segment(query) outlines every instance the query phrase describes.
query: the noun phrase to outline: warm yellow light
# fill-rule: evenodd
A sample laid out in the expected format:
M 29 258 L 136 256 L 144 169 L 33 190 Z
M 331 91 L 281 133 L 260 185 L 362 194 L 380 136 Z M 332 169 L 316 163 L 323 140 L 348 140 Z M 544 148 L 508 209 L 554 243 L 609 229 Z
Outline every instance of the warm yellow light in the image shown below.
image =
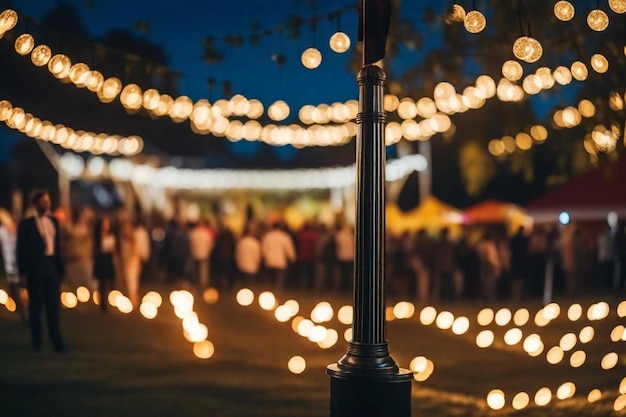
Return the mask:
M 142 302 L 140 306 L 140 312 L 142 316 L 148 319 L 153 319 L 157 316 L 158 312 L 158 310 L 157 306 L 150 302 Z
M 47 45 L 39 45 L 32 50 L 31 55 L 31 60 L 35 66 L 43 66 L 47 64 L 51 58 L 52 54 L 50 49 Z
M 307 319 L 300 320 L 297 326 L 297 331 L 300 336 L 309 338 L 308 337 L 315 326 L 315 325 L 311 320 Z
M 571 20 L 574 16 L 575 10 L 573 6 L 569 1 L 561 0 L 556 3 L 554 7 L 554 13 L 557 18 L 562 21 L 567 21 Z
M 276 298 L 272 292 L 270 291 L 265 291 L 260 294 L 259 295 L 259 299 L 258 299 L 260 307 L 263 309 L 268 311 L 274 309 L 277 303 Z
M 343 32 L 338 31 L 332 35 L 329 41 L 329 45 L 332 50 L 337 53 L 343 53 L 347 51 L 350 47 L 351 42 L 349 36 Z
M 125 108 L 133 110 L 137 110 L 142 106 L 143 102 L 143 93 L 140 87 L 136 84 L 127 84 L 122 90 L 120 96 L 120 101 Z
M 413 358 L 410 363 L 409 368 L 412 372 L 417 372 L 417 373 L 425 371 L 427 367 L 428 361 L 426 357 L 422 356 L 418 356 L 414 358 Z
M 608 69 L 609 65 L 608 61 L 604 55 L 600 54 L 594 54 L 591 59 L 591 65 L 594 70 L 599 73 L 605 73 Z
M 402 301 L 397 303 L 394 307 L 394 315 L 399 319 L 407 319 L 412 317 L 415 311 L 415 307 L 411 302 Z
M 609 6 L 615 13 L 622 14 L 626 12 L 626 0 L 609 0 L 608 2 Z
M 490 408 L 494 410 L 499 410 L 503 408 L 506 402 L 505 395 L 503 391 L 499 389 L 493 389 L 488 393 L 487 398 L 487 403 Z
M 617 365 L 619 358 L 618 354 L 614 352 L 610 352 L 610 353 L 605 354 L 601 361 L 601 367 L 606 370 L 614 368 Z
M 542 311 L 542 315 L 548 320 L 553 320 L 557 318 L 559 316 L 560 312 L 560 306 L 556 303 L 550 303 L 544 307 Z
M 549 404 L 552 399 L 552 394 L 551 390 L 547 387 L 544 387 L 539 389 L 535 395 L 534 399 L 535 403 L 539 406 L 544 406 L 548 404 Z
M 62 292 L 61 295 L 61 301 L 64 307 L 69 308 L 69 309 L 74 308 L 77 306 L 78 302 L 77 298 L 75 294 L 71 292 Z
M 90 75 L 86 83 L 86 86 L 88 90 L 94 92 L 98 92 L 101 88 L 104 82 L 104 79 L 103 74 L 96 70 L 92 70 L 91 72 L 90 70 Z
M 33 50 L 35 43 L 33 36 L 29 34 L 21 34 L 16 40 L 14 45 L 17 53 L 23 56 L 29 54 Z
M 607 302 L 599 302 L 590 306 L 587 313 L 588 320 L 594 321 L 601 320 L 607 317 L 610 311 L 610 308 Z
M 314 325 L 311 329 L 307 337 L 311 342 L 318 343 L 322 341 L 326 338 L 327 334 L 327 330 L 324 326 L 318 325 Z
M 482 31 L 486 26 L 486 19 L 484 15 L 480 12 L 476 10 L 472 10 L 466 14 L 464 21 L 464 25 L 467 31 L 471 33 L 478 33 Z
M 526 61 L 533 55 L 534 51 L 533 45 L 530 41 L 530 37 L 522 36 L 515 40 L 512 49 L 514 56 L 519 59 Z
M 508 60 L 503 64 L 502 69 L 502 73 L 505 78 L 511 81 L 517 81 L 522 77 L 523 73 L 523 69 L 521 65 L 518 61 L 512 60 Z
M 436 326 L 441 329 L 445 330 L 451 328 L 452 325 L 454 320 L 454 316 L 451 312 L 447 311 L 443 311 L 438 314 L 436 321 Z
M 6 309 L 10 312 L 12 313 L 16 311 L 17 307 L 17 305 L 15 301 L 10 297 L 9 297 L 6 302 L 5 305 Z
M 193 344 L 193 352 L 196 357 L 200 359 L 208 359 L 213 356 L 214 352 L 214 344 L 207 340 L 197 342 Z
M 100 90 L 99 91 L 103 98 L 107 100 L 112 100 L 120 93 L 122 86 L 120 79 L 116 77 L 112 77 L 105 80 L 104 81 Z
M 612 329 L 610 337 L 613 342 L 617 342 L 621 341 L 625 333 L 625 329 L 624 325 L 619 324 L 621 325 L 617 325 Z
M 434 371 L 434 364 L 430 359 L 426 359 L 426 367 L 423 371 L 414 373 L 414 379 L 420 382 L 426 381 L 432 374 Z
M 494 334 L 492 331 L 488 330 L 483 330 L 477 335 L 476 340 L 476 345 L 481 348 L 486 348 L 492 345 L 494 341 Z
M 523 336 L 523 335 L 522 331 L 518 328 L 512 328 L 508 330 L 507 331 L 504 336 L 504 340 L 506 344 L 511 346 L 515 345 L 520 342 Z
M 570 69 L 564 66 L 559 66 L 554 70 L 553 75 L 555 81 L 561 85 L 568 85 L 570 82 L 571 84 L 572 76 Z
M 568 333 L 561 337 L 559 344 L 559 347 L 564 351 L 569 351 L 575 347 L 577 340 L 576 335 L 573 333 Z
M 592 326 L 585 326 L 579 333 L 579 338 L 580 342 L 584 344 L 588 343 L 592 341 L 595 335 L 595 332 Z
M 588 74 L 588 70 L 586 66 L 583 62 L 579 61 L 575 61 L 571 66 L 571 71 L 572 75 L 575 79 L 579 81 L 583 81 L 587 78 Z
M 525 308 L 519 308 L 515 313 L 513 317 L 513 322 L 514 322 L 516 326 L 524 326 L 528 321 L 530 317 L 530 315 L 529 311 Z
M 18 14 L 14 10 L 10 9 L 6 9 L 0 13 L 0 35 L 4 34 L 4 32 L 8 31 L 14 28 L 17 23 L 18 19 Z
M 602 392 L 598 389 L 594 389 L 590 391 L 587 397 L 587 401 L 590 403 L 593 403 L 601 399 L 602 397 Z
M 294 356 L 288 360 L 288 367 L 289 371 L 295 374 L 301 374 L 306 368 L 306 362 L 304 358 L 300 356 Z
M 277 121 L 281 121 L 285 119 L 289 116 L 290 109 L 286 102 L 282 100 L 276 100 L 268 109 L 268 116 L 273 120 Z
M 625 317 L 626 317 L 626 301 L 621 301 L 616 310 L 618 316 L 622 318 Z
M 90 293 L 89 289 L 84 286 L 79 286 L 76 291 L 77 299 L 80 302 L 88 302 L 90 298 Z
M 556 396 L 558 399 L 563 400 L 570 398 L 574 395 L 576 391 L 576 387 L 574 383 L 570 382 L 565 382 L 557 389 Z
M 219 293 L 216 288 L 210 287 L 206 289 L 205 289 L 202 297 L 204 302 L 210 305 L 216 304 L 219 299 Z
M 337 316 L 339 321 L 343 324 L 347 325 L 352 324 L 353 318 L 353 307 L 350 305 L 343 305 L 338 311 L 338 312 Z
M 9 298 L 8 294 L 4 289 L 0 289 L 0 304 L 6 304 Z
M 247 288 L 243 288 L 237 292 L 236 297 L 237 302 L 242 306 L 248 306 L 252 304 L 254 300 L 254 294 L 251 290 Z
M 109 292 L 107 300 L 111 306 L 116 307 L 117 305 L 117 301 L 119 297 L 123 296 L 121 292 L 118 290 L 115 289 Z
M 531 136 L 524 132 L 521 132 L 517 134 L 515 138 L 517 147 L 521 150 L 527 150 L 531 148 L 533 143 L 532 140 Z
M 56 54 L 49 60 L 48 64 L 48 68 L 51 73 L 56 76 L 68 70 L 71 66 L 71 62 L 70 58 L 66 55 L 62 54 Z
M 142 302 L 149 302 L 153 304 L 158 308 L 162 305 L 162 298 L 160 294 L 154 291 L 148 291 L 150 292 L 146 293 L 142 299 Z
M 307 49 L 302 53 L 301 57 L 301 61 L 304 67 L 309 69 L 313 69 L 318 68 L 322 61 L 322 56 L 319 50 L 312 47 Z
M 616 412 L 620 412 L 625 409 L 626 409 L 626 395 L 622 394 L 615 400 L 613 407 Z
M 517 410 L 521 410 L 528 406 L 530 399 L 529 395 L 525 392 L 518 392 L 513 398 L 512 403 L 512 407 Z
M 466 11 L 461 5 L 454 3 L 448 15 L 451 20 L 457 22 L 462 22 L 464 21 L 466 16 Z
M 70 80 L 78 87 L 84 87 L 88 81 L 90 76 L 91 76 L 90 69 L 86 64 L 82 63 L 77 63 L 72 65 L 70 69 L 69 76 Z
M 498 326 L 504 326 L 508 324 L 511 320 L 512 316 L 511 310 L 507 308 L 501 308 L 496 312 L 495 317 L 495 321 Z
M 529 57 L 525 59 L 526 62 L 533 63 L 537 61 L 541 58 L 543 51 L 542 45 L 541 44 L 538 40 L 534 38 L 528 37 L 528 41 L 532 49 L 532 53 Z
M 125 314 L 132 312 L 133 308 L 132 301 L 131 303 L 130 299 L 124 296 L 118 296 L 116 300 L 116 305 L 119 311 Z
M 621 381 L 618 390 L 620 394 L 626 394 L 626 377 L 624 377 Z
M 332 347 L 337 343 L 338 339 L 338 332 L 334 329 L 326 329 L 326 333 L 324 339 L 318 342 L 318 346 L 323 349 L 327 349 Z
M 286 322 L 290 320 L 292 316 L 290 310 L 287 306 L 283 305 L 279 305 L 274 312 L 275 318 L 280 322 Z
M 461 335 L 466 333 L 469 329 L 470 323 L 468 318 L 463 316 L 459 317 L 457 317 L 454 321 L 452 327 L 452 332 L 457 335 Z
M 479 312 L 477 316 L 477 320 L 478 324 L 482 326 L 486 326 L 488 325 L 493 321 L 494 317 L 494 313 L 492 309 L 490 308 L 484 308 Z
M 353 329 L 351 328 L 349 328 L 344 331 L 344 340 L 347 342 L 352 342 L 353 336 Z
M 583 350 L 574 351 L 570 358 L 570 365 L 575 368 L 577 368 L 581 366 L 585 363 L 586 359 L 586 354 Z
M 590 11 L 587 17 L 587 22 L 590 28 L 596 31 L 604 31 L 608 27 L 609 21 L 608 15 L 603 11 L 599 9 L 594 10 Z
M 523 349 L 528 353 L 532 353 L 538 351 L 542 345 L 541 337 L 537 334 L 531 334 L 525 338 L 523 345 Z
M 428 307 L 424 307 L 420 313 L 420 322 L 424 325 L 429 325 L 433 323 L 437 317 L 437 312 L 435 308 L 431 306 L 426 306 Z
M 534 321 L 537 326 L 539 327 L 543 327 L 547 325 L 550 321 L 543 313 L 544 309 L 542 308 L 536 313 Z
M 333 309 L 329 302 L 319 302 L 313 309 L 311 313 L 311 320 L 316 323 L 320 323 L 327 322 L 331 320 L 334 314 Z
M 547 361 L 551 364 L 556 364 L 561 362 L 564 356 L 564 352 L 562 348 L 559 346 L 554 346 L 547 352 L 546 357 Z

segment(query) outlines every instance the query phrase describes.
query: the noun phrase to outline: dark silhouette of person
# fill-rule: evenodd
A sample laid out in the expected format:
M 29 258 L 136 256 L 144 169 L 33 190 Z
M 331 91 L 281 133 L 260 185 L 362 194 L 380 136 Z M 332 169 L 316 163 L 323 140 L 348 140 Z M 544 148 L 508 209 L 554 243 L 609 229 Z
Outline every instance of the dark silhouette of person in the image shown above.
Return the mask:
M 19 225 L 17 236 L 17 258 L 19 274 L 25 280 L 29 298 L 29 322 L 33 349 L 41 350 L 42 336 L 41 309 L 45 305 L 48 335 L 56 352 L 65 352 L 66 348 L 60 330 L 60 284 L 64 271 L 64 267 L 61 256 L 60 233 L 58 221 L 50 213 L 51 201 L 49 193 L 44 190 L 36 190 L 32 196 L 32 203 L 35 208 L 35 214 L 31 217 L 22 220 Z
M 110 218 L 107 214 L 104 214 L 97 219 L 94 229 L 93 236 L 93 276 L 98 280 L 98 290 L 100 297 L 100 308 L 102 312 L 107 312 L 108 295 L 116 275 L 113 259 L 116 245 L 116 237 L 113 231 Z

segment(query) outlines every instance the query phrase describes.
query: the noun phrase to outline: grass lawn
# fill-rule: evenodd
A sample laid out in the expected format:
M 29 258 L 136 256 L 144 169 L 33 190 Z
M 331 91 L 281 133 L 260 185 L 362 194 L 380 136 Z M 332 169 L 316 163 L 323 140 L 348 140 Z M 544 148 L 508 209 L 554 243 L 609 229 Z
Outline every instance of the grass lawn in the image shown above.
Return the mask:
M 279 323 L 271 312 L 263 311 L 257 303 L 245 308 L 236 303 L 234 293 L 222 294 L 215 305 L 207 305 L 197 298 L 194 308 L 201 322 L 207 325 L 216 352 L 209 360 L 194 357 L 191 343 L 184 338 L 180 319 L 175 316 L 164 290 L 164 301 L 155 320 L 144 319 L 137 310 L 127 315 L 112 309 L 104 316 L 93 303 L 80 304 L 74 309 L 62 311 L 62 329 L 71 350 L 69 354 L 55 354 L 47 344 L 42 352 L 31 352 L 27 328 L 16 315 L 0 305 L 0 416 L 65 417 L 142 417 L 147 416 L 210 417 L 320 417 L 329 415 L 329 380 L 324 368 L 344 355 L 347 345 L 342 336 L 347 327 L 335 318 L 325 325 L 337 330 L 341 338 L 334 347 L 324 350 L 292 331 L 290 323 Z M 414 357 L 422 355 L 434 362 L 434 373 L 424 382 L 413 381 L 413 416 L 609 416 L 626 414 L 613 410 L 621 381 L 626 375 L 625 341 L 613 342 L 610 335 L 616 325 L 626 324 L 626 319 L 616 314 L 620 298 L 607 299 L 611 309 L 607 318 L 595 321 L 586 319 L 587 308 L 600 299 L 592 297 L 578 300 L 583 308 L 583 318 L 574 322 L 567 319 L 567 309 L 572 301 L 561 303 L 561 315 L 545 327 L 536 327 L 531 319 L 540 307 L 539 302 L 526 305 L 531 314 L 530 323 L 520 327 L 525 337 L 532 333 L 540 334 L 544 347 L 542 354 L 531 358 L 520 345 L 507 346 L 502 337 L 514 324 L 480 326 L 475 319 L 480 306 L 466 303 L 446 308 L 456 316 L 466 315 L 471 323 L 468 332 L 462 335 L 419 323 L 422 306 L 417 305 L 414 317 L 388 322 L 388 337 L 393 358 L 405 369 Z M 585 344 L 579 341 L 560 363 L 553 365 L 546 360 L 546 354 L 568 331 L 577 334 L 589 324 L 596 331 L 593 340 Z M 487 393 L 496 387 L 506 394 L 506 404 L 502 410 L 491 410 L 486 403 Z M 312 307 L 322 298 L 302 293 L 288 294 L 300 302 L 300 314 L 308 317 Z M 288 371 L 287 362 L 295 354 L 307 360 L 307 369 L 297 376 Z M 519 412 L 510 406 L 513 396 L 521 390 L 530 395 L 530 405 Z M 553 396 L 548 406 L 535 406 L 533 399 L 537 390 L 548 386 Z M 571 399 L 556 399 L 557 388 L 568 380 L 575 384 L 576 392 Z M 476 336 L 482 330 L 491 330 L 496 338 L 488 348 L 476 347 Z M 611 351 L 620 355 L 617 365 L 605 371 L 601 366 L 602 357 Z M 586 353 L 585 364 L 575 369 L 570 364 L 570 356 L 579 349 Z M 336 310 L 351 301 L 348 297 L 334 296 L 328 299 Z M 587 394 L 595 388 L 602 390 L 601 399 L 590 404 Z M 510 306 L 513 312 L 520 306 Z M 399 300 L 389 299 L 391 305 Z

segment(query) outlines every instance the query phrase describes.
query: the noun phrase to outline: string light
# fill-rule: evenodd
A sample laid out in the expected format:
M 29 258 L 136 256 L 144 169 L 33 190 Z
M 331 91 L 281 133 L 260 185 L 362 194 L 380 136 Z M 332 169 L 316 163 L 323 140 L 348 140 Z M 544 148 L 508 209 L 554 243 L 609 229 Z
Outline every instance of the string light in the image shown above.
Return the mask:
M 331 37 L 329 41 L 329 45 L 332 50 L 337 53 L 343 53 L 347 51 L 350 47 L 351 43 L 349 36 L 343 32 L 337 30 Z
M 626 0 L 609 0 L 608 3 L 609 6 L 615 13 L 622 14 L 626 12 Z
M 318 68 L 322 61 L 322 56 L 320 52 L 317 48 L 312 47 L 307 49 L 302 53 L 301 57 L 301 61 L 304 67 L 308 69 L 313 69 Z
M 486 19 L 484 15 L 480 11 L 476 10 L 472 10 L 466 14 L 464 21 L 464 26 L 466 30 L 470 33 L 478 33 L 482 31 L 486 26 Z
M 587 17 L 587 22 L 589 27 L 595 31 L 604 31 L 608 27 L 609 21 L 608 15 L 603 11 L 599 9 L 595 9 L 590 12 Z
M 570 21 L 574 17 L 575 11 L 574 7 L 569 1 L 561 0 L 556 3 L 554 7 L 554 13 L 557 18 L 562 21 Z
M 17 23 L 18 19 L 18 14 L 14 10 L 10 9 L 5 9 L 0 15 L 0 35 L 1 35 L 10 30 L 14 28 Z

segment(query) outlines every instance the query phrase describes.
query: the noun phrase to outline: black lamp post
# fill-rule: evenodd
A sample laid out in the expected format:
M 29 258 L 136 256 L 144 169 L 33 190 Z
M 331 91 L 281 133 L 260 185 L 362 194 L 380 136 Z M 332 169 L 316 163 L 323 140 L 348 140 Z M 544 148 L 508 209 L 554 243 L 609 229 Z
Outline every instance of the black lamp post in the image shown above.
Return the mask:
M 356 251 L 355 262 L 353 338 L 345 355 L 335 364 L 328 366 L 327 371 L 331 378 L 330 417 L 411 417 L 411 387 L 412 373 L 399 367 L 390 355 L 386 338 L 384 283 L 384 264 L 385 220 L 384 203 L 385 165 L 385 114 L 383 106 L 383 87 L 387 76 L 379 66 L 365 65 L 358 74 L 359 94 L 359 113 L 357 117 L 356 184 Z

